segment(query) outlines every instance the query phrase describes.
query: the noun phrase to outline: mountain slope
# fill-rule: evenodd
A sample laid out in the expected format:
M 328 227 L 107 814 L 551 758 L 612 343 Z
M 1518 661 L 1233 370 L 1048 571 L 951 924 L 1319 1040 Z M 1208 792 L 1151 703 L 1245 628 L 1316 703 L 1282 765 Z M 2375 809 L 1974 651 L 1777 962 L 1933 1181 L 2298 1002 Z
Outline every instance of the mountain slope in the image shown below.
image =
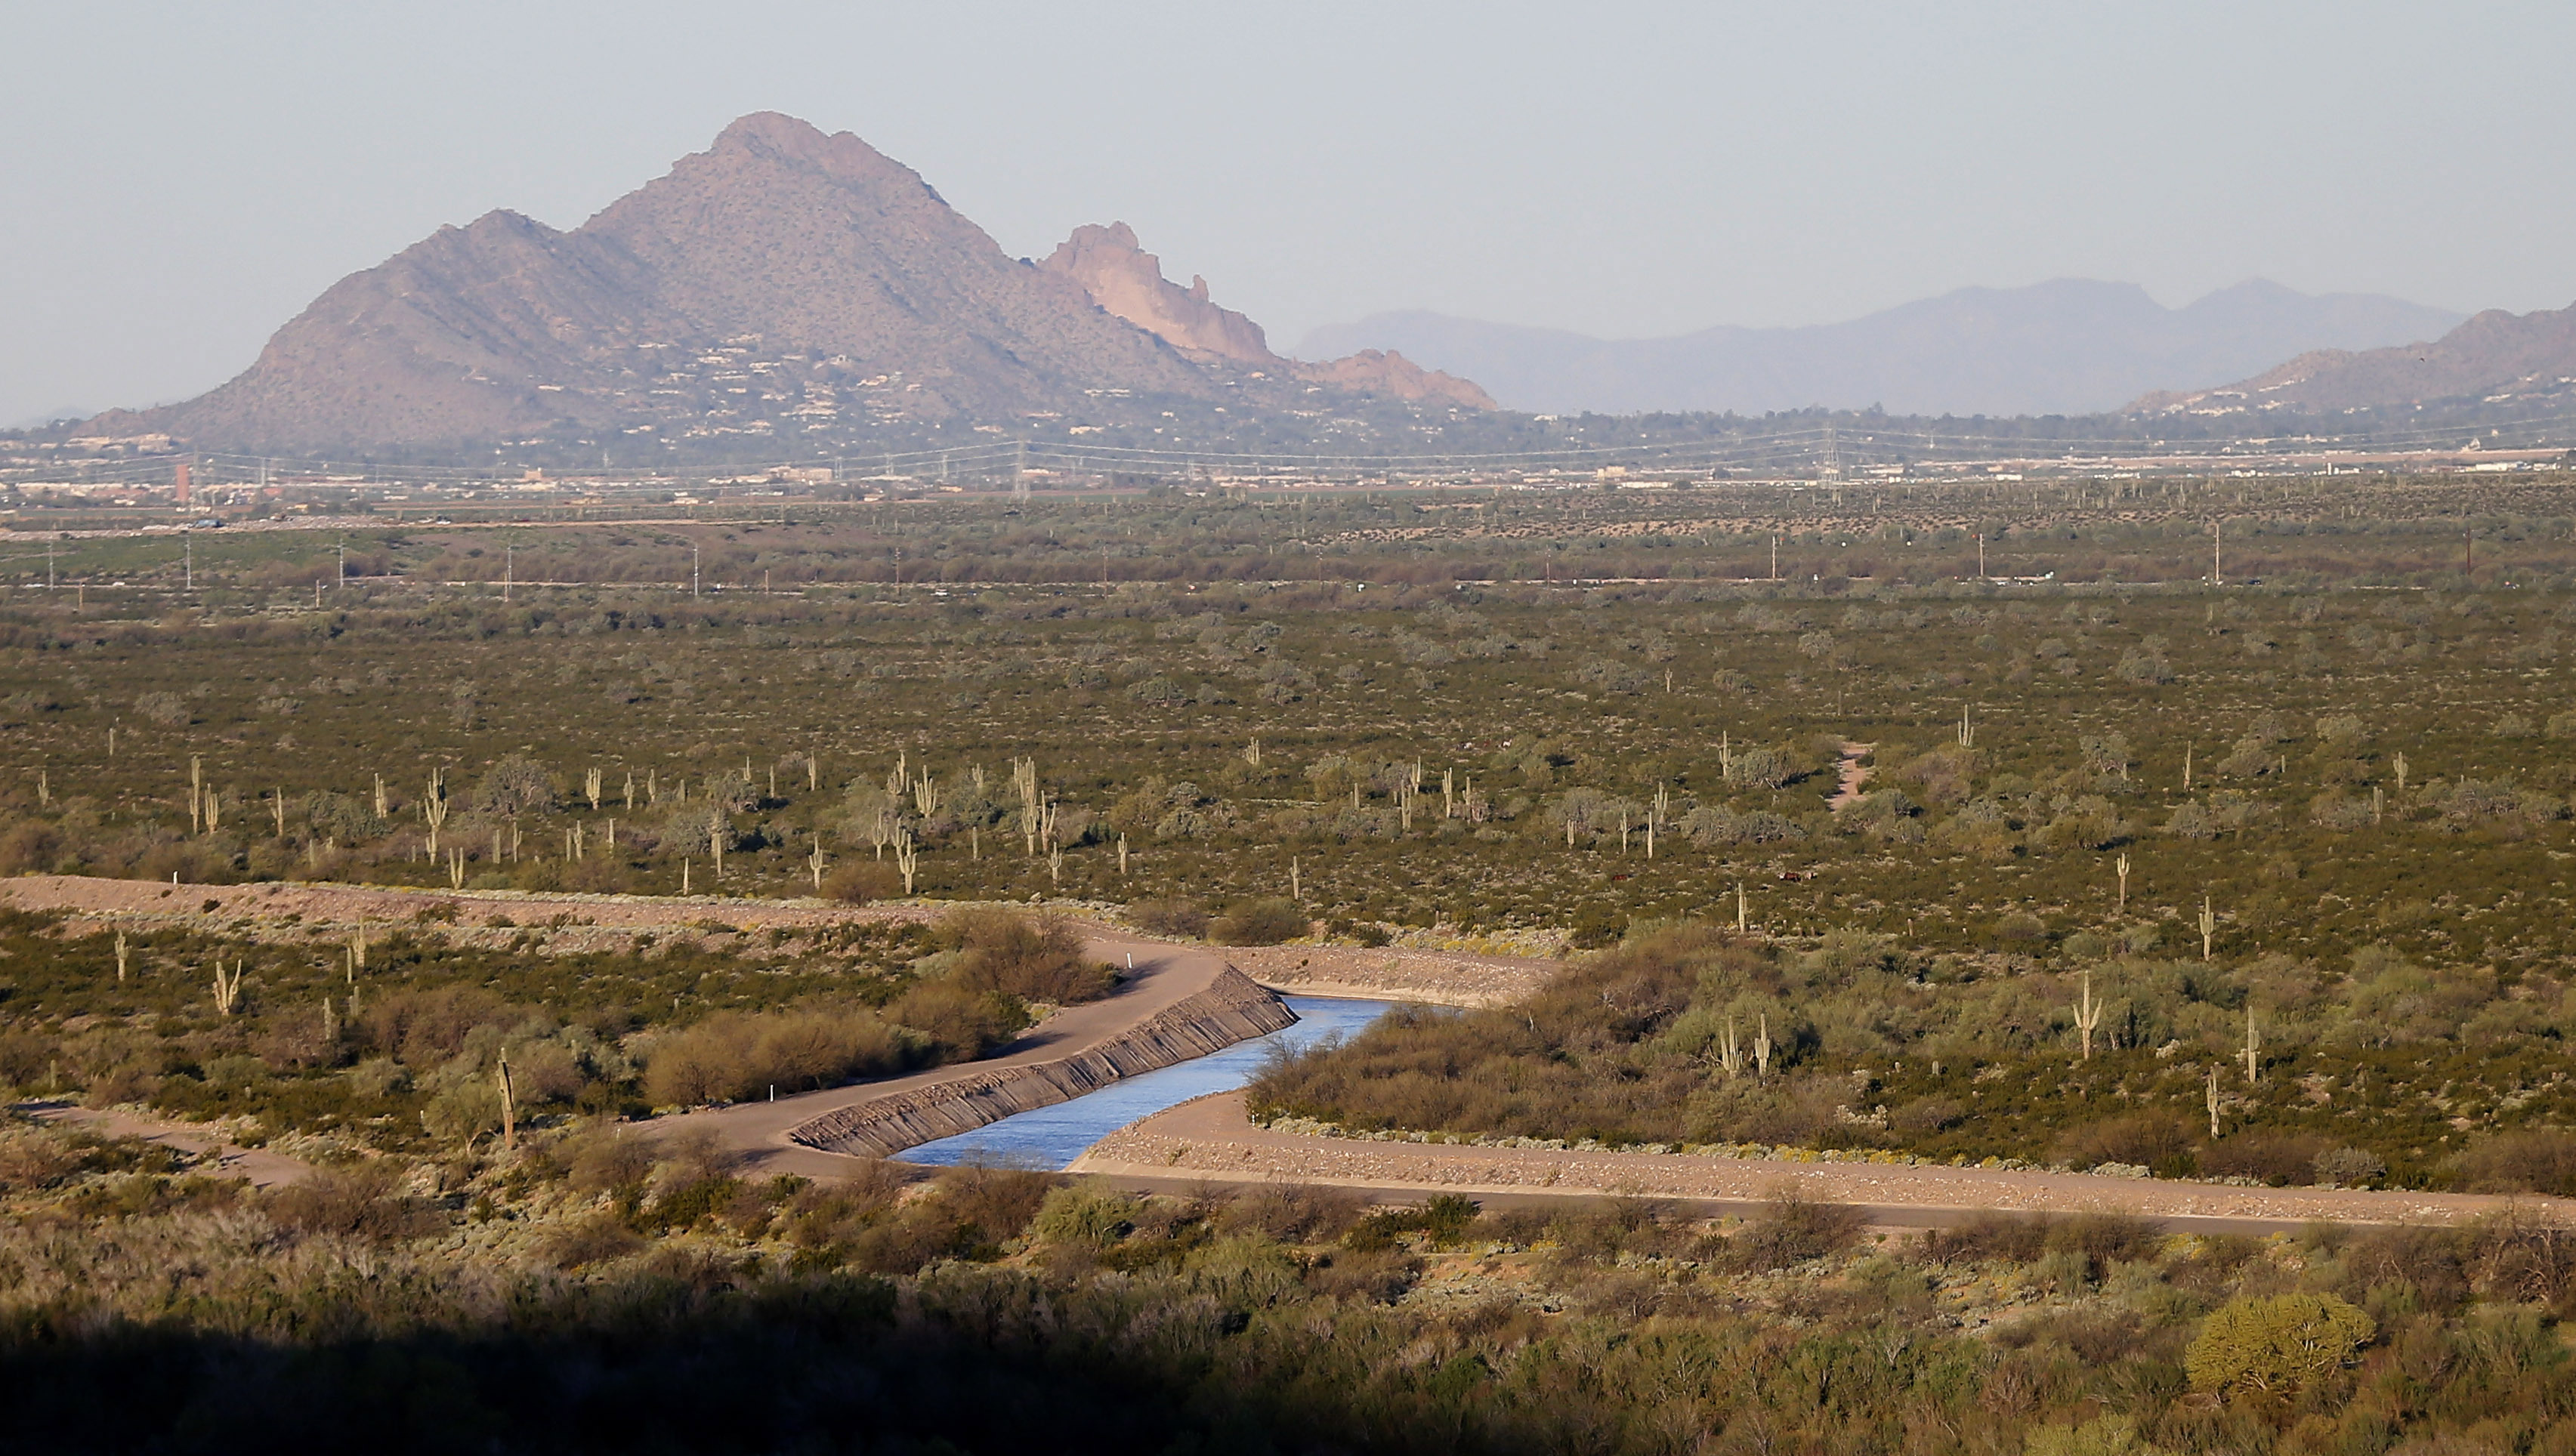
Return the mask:
M 1475 378 L 1508 407 L 1556 413 L 1710 409 L 1752 413 L 1800 408 L 1881 406 L 1896 413 L 2005 415 L 2081 413 L 2114 408 L 2146 389 L 2237 377 L 2268 362 L 2319 346 L 2368 347 L 2450 327 L 2459 315 L 2365 294 L 2310 297 L 2259 279 L 2214 293 L 2181 309 L 2165 309 L 2135 285 L 2059 280 L 2017 289 L 1970 288 L 1837 324 L 1769 329 L 1721 327 L 1665 338 L 1607 341 L 1564 331 L 1485 323 L 1429 313 L 1396 313 L 1314 331 L 1301 343 L 1300 353 L 1334 353 L 1367 347 L 1399 349 L 1426 366 Z
M 2435 340 L 2357 352 L 2337 349 L 2311 351 L 2263 373 L 2217 389 L 2150 394 L 2132 404 L 2134 410 L 2218 414 L 2267 409 L 2339 411 L 2460 399 L 2562 395 L 2576 382 L 2576 305 L 2566 309 L 2515 315 L 2499 310 L 2484 311 Z
M 250 369 L 204 397 L 158 410 L 111 413 L 83 428 L 111 433 L 166 431 L 204 448 L 280 451 L 434 447 L 597 432 L 774 435 L 855 420 L 929 420 L 1069 408 L 1097 394 L 1221 398 L 1225 380 L 1092 304 L 1075 282 L 1010 258 L 914 174 L 847 133 L 830 136 L 786 116 L 755 114 L 730 125 L 713 144 L 567 234 L 507 211 L 438 232 L 381 265 L 344 278 L 274 336 Z

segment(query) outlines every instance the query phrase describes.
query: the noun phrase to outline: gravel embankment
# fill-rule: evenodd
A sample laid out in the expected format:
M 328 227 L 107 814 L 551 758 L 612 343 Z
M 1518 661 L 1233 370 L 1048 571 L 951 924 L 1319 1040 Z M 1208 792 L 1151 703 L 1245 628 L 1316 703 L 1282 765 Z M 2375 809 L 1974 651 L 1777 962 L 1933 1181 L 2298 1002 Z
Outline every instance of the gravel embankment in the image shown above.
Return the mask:
M 1428 1144 L 1292 1135 L 1252 1125 L 1240 1091 L 1199 1098 L 1112 1134 L 1088 1150 L 1071 1171 L 1159 1179 L 1194 1178 L 1218 1182 L 1315 1182 L 1399 1192 L 1576 1193 L 1738 1201 L 1761 1200 L 1794 1183 L 1809 1197 L 1852 1204 L 1932 1210 L 1995 1209 L 2041 1212 L 2117 1211 L 2154 1217 L 2253 1220 L 2286 1225 L 2315 1220 L 2361 1223 L 2455 1222 L 2512 1209 L 2555 1222 L 2576 1222 L 2576 1204 L 2563 1200 L 2413 1192 L 2266 1188 L 1995 1169 L 1742 1159 L 1676 1154 L 1566 1151 Z

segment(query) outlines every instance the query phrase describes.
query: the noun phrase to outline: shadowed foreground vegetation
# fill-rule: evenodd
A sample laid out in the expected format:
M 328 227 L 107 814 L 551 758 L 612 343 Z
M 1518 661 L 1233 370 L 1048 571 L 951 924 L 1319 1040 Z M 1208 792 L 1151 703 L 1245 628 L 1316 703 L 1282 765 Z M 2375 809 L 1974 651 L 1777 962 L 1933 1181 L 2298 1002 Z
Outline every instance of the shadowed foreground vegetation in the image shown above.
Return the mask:
M 0 1449 L 633 1451 L 1914 1452 L 1991 1456 L 2559 1453 L 2576 1448 L 2576 1378 L 2555 1322 L 2576 1307 L 2576 1249 L 2556 1231 L 2505 1218 L 2458 1230 L 2317 1228 L 2269 1240 L 2166 1236 L 2133 1219 L 1984 1217 L 1923 1239 L 1864 1236 L 1850 1211 L 1784 1194 L 1748 1219 L 1708 1224 L 1635 1201 L 1494 1214 L 1458 1198 L 1370 1211 L 1349 1196 L 1290 1186 L 1143 1200 L 1038 1174 L 960 1167 L 930 1179 L 887 1165 L 838 1187 L 745 1178 L 703 1145 L 652 1145 L 601 1126 L 533 1139 L 514 1154 L 350 1167 L 263 1197 L 171 1167 L 166 1152 L 23 1126 L 0 1132 L 0 1368 L 12 1397 Z

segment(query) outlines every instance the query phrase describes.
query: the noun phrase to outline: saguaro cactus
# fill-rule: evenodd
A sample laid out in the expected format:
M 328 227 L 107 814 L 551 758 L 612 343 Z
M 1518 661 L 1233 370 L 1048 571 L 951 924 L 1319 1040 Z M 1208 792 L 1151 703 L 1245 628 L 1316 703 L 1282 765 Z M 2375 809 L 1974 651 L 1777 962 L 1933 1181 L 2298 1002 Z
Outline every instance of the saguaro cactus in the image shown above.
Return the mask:
M 907 827 L 897 826 L 894 842 L 897 866 L 904 883 L 904 892 L 908 896 L 914 893 L 918 859 L 917 848 Z
M 234 1016 L 239 1008 L 242 981 L 245 963 L 237 960 L 229 975 L 219 958 L 213 966 L 213 992 L 215 1004 L 219 1014 L 226 1017 Z
M 601 768 L 593 766 L 586 770 L 584 781 L 585 795 L 593 811 L 597 812 L 601 805 L 603 794 L 604 777 Z
M 2205 892 L 2203 904 L 2198 915 L 2198 927 L 2202 941 L 2202 952 L 2204 963 L 2212 959 L 2216 922 L 2209 897 Z
M 2104 1005 L 2092 998 L 2090 971 L 2083 972 L 2081 995 L 2075 1011 L 2075 1020 L 2081 1036 L 2083 1060 L 2089 1061 L 2094 1033 L 2102 1018 Z
M 444 790 L 443 769 L 433 768 L 429 779 L 427 792 L 422 802 L 422 812 L 429 829 L 428 850 L 433 859 L 438 854 L 438 836 L 447 818 L 449 805 Z
M 2118 881 L 2118 895 L 2115 913 L 2124 915 L 2126 890 L 2131 869 L 2130 857 L 2124 852 L 2117 857 L 2115 868 Z
M 114 950 L 116 962 L 116 977 L 118 984 L 123 985 L 127 980 L 129 964 L 129 945 L 126 932 L 120 927 L 114 936 Z
M 2245 1041 L 2241 1054 L 2248 1084 L 2259 1083 L 2260 1057 L 2260 1039 L 2253 1006 L 2247 1005 Z
M 498 1088 L 501 1100 L 503 1145 L 505 1150 L 515 1150 L 515 1099 L 513 1082 L 505 1050 L 498 1056 L 497 1071 Z

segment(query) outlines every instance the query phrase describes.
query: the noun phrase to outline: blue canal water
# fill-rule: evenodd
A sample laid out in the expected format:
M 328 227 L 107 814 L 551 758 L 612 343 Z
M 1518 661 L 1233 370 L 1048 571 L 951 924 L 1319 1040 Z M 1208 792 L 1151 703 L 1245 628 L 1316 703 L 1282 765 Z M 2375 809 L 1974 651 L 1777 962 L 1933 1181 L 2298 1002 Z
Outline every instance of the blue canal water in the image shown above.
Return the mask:
M 1290 1027 L 1193 1060 L 1116 1082 L 1091 1095 L 1012 1116 L 967 1133 L 925 1144 L 894 1155 L 902 1161 L 930 1165 L 972 1163 L 1053 1171 L 1064 1168 L 1096 1141 L 1122 1126 L 1202 1095 L 1235 1089 L 1247 1083 L 1276 1045 L 1300 1050 L 1327 1035 L 1356 1033 L 1390 1008 L 1387 1002 L 1292 996 L 1283 998 L 1300 1019 Z

